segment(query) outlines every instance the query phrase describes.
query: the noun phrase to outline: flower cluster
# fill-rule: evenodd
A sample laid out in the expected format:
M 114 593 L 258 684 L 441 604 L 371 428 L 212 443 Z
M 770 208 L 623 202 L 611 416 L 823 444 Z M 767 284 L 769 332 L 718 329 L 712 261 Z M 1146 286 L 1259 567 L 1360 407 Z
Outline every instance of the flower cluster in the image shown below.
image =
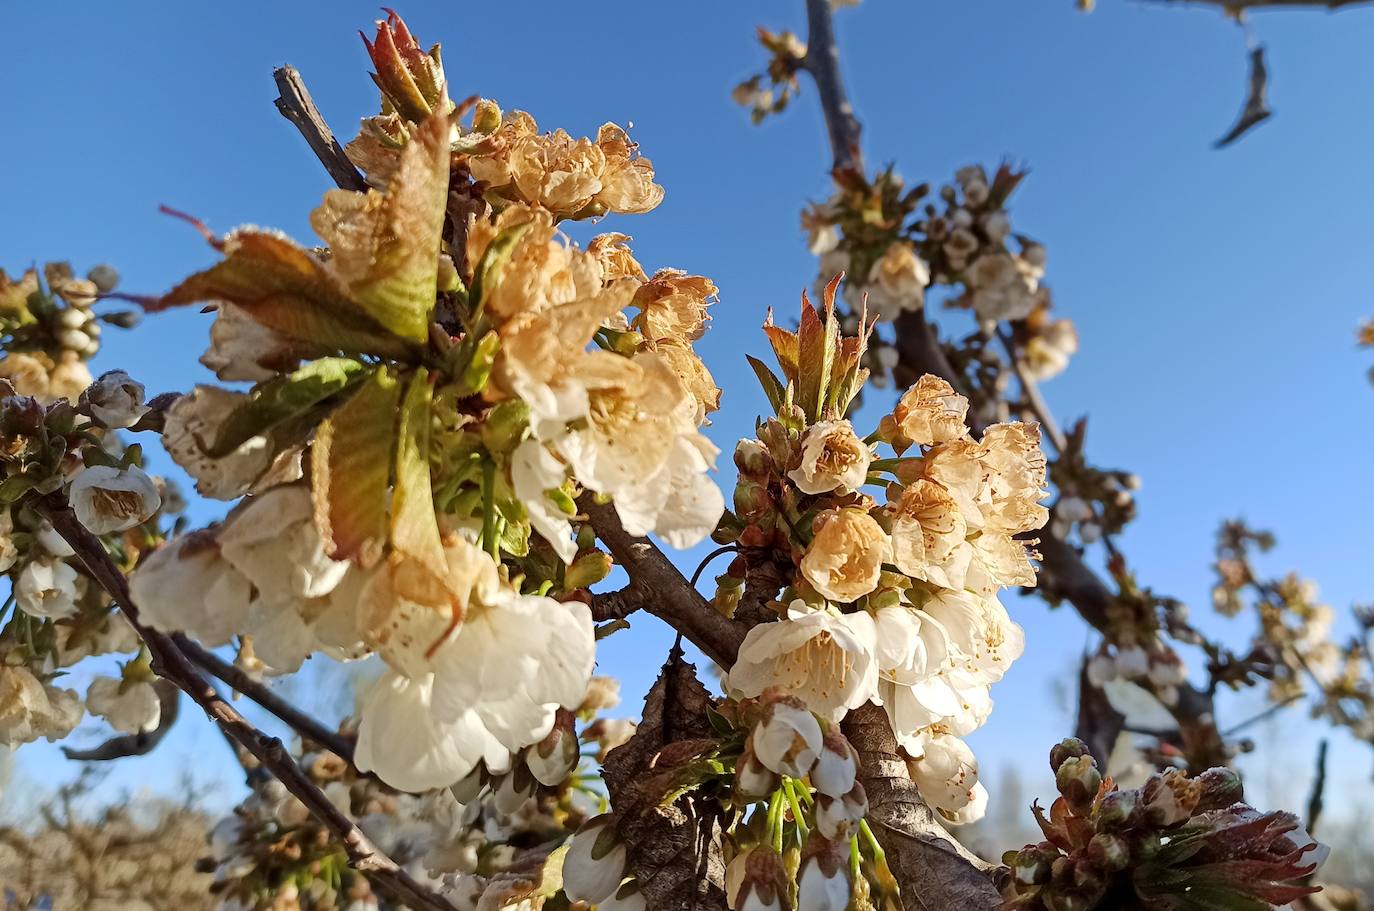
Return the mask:
M 1069 738 L 1051 750 L 1050 761 L 1060 795 L 1047 818 L 1037 805 L 1034 812 L 1047 840 L 1004 855 L 999 877 L 1007 908 L 1088 911 L 1094 909 L 1139 908 L 1145 911 L 1202 911 L 1215 908 L 1267 908 L 1292 902 L 1319 889 L 1306 883 L 1330 851 L 1310 838 L 1291 813 L 1262 813 L 1244 804 L 1240 778 L 1228 769 L 1212 769 L 1193 777 L 1174 769 L 1153 775 L 1137 790 L 1120 790 L 1099 772 L 1096 761 L 1081 742 Z
M 986 798 L 971 754 L 958 738 L 981 726 L 992 708 L 988 690 L 1023 651 L 1023 634 L 996 598 L 1001 587 L 1035 585 L 1035 572 L 1022 536 L 1044 525 L 1045 466 L 1036 425 L 1013 423 L 990 426 L 977 441 L 968 433 L 966 400 L 936 376 L 922 376 L 866 439 L 843 416 L 862 377 L 863 336 L 842 338 L 834 322 L 834 282 L 827 290 L 823 317 L 805 302 L 797 334 L 766 325 L 786 381 L 755 363 L 778 413 L 761 424 L 759 438 L 742 442 L 735 456 L 742 475 L 735 494 L 735 523 L 725 532 L 740 552 L 721 584 L 723 607 L 733 605 L 752 570 L 768 564 L 779 569 L 783 583 L 774 618 L 751 628 L 726 679 L 729 693 L 748 698 L 779 686 L 832 723 L 870 700 L 884 706 L 925 798 L 951 820 L 976 819 Z M 880 459 L 875 450 L 882 442 L 895 456 Z
M 140 649 L 136 633 L 123 617 L 112 612 L 110 601 L 40 506 L 39 497 L 66 497 L 77 518 L 122 565 L 129 566 L 161 539 L 161 519 L 179 512 L 183 505 L 173 486 L 142 471 L 142 452 L 137 445 L 126 447 L 114 430 L 136 426 L 147 413 L 143 387 L 118 370 L 59 395 L 20 393 L 10 380 L 0 380 L 0 567 L 10 582 L 10 596 L 0 616 L 0 743 L 11 747 L 43 737 L 53 741 L 68 735 L 88 710 L 122 733 L 138 733 L 156 728 L 162 711 L 146 653 L 124 664 L 119 676 L 97 676 L 84 698 L 56 683 L 65 670 L 89 655 L 130 654 Z M 59 286 L 50 267 L 49 281 Z
M 318 255 L 273 232 L 244 227 L 212 242 L 225 258 L 144 306 L 152 311 L 209 300 L 217 312 L 204 362 L 224 381 L 252 383 L 247 391 L 203 384 L 166 407 L 163 445 L 206 497 L 237 502 L 223 522 L 178 539 L 146 560 L 133 577 L 134 594 L 154 628 L 189 631 L 210 646 L 239 640 L 241 659 L 267 672 L 291 672 L 316 651 L 342 661 L 377 652 L 389 668 L 363 699 L 356 762 L 397 788 L 420 790 L 451 785 L 480 768 L 504 775 L 518 752 L 551 736 L 561 712 L 579 704 L 594 662 L 588 591 L 611 567 L 575 505 L 579 495 L 610 500 L 630 534 L 656 533 L 674 547 L 690 547 L 713 531 L 725 505 L 709 474 L 717 451 L 700 430 L 720 393 L 692 346 L 704 330 L 714 283 L 672 269 L 646 275 L 620 234 L 602 234 L 581 250 L 558 230 L 563 219 L 649 211 L 662 199 L 650 165 L 620 128 L 607 124 L 594 141 L 538 132 L 531 117 L 482 101 L 456 106 L 448 101 L 438 47 L 426 53 L 393 13 L 368 44 L 384 106 L 349 149 L 374 189 L 329 191 L 310 221 L 329 251 Z M 188 589 L 207 593 L 188 604 Z

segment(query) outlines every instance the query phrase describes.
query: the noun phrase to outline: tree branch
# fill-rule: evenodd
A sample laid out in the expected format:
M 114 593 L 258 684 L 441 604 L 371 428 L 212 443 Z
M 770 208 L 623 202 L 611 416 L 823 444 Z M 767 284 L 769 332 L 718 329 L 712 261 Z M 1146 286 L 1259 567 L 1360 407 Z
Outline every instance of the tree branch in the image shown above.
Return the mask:
M 812 75 L 819 94 L 831 145 L 835 170 L 852 170 L 862 172 L 864 167 L 860 143 L 861 126 L 847 97 L 839 67 L 838 49 L 834 34 L 830 0 L 806 0 L 808 27 L 807 51 L 801 65 Z
M 175 645 L 194 663 L 258 705 L 286 724 L 303 737 L 334 753 L 352 765 L 354 745 L 350 739 L 324 725 L 277 694 L 264 684 L 230 662 L 226 661 L 180 633 L 170 636 Z
M 129 591 L 127 579 L 109 557 L 100 541 L 80 524 L 63 497 L 55 493 L 37 501 L 36 508 L 71 547 L 92 578 L 105 589 L 150 649 L 154 671 L 188 694 L 226 734 L 256 757 L 343 845 L 351 866 L 413 908 L 435 911 L 452 911 L 454 906 L 419 883 L 378 848 L 323 793 L 297 765 L 279 739 L 267 736 L 247 722 L 200 674 L 170 636 L 143 625 Z
M 1216 7 L 1229 14 L 1239 13 L 1251 10 L 1271 10 L 1290 9 L 1323 10 L 1333 12 L 1344 8 L 1370 3 L 1372 0 L 1137 0 L 1158 5 L 1191 5 Z
M 299 72 L 293 66 L 285 65 L 274 70 L 274 80 L 280 93 L 275 102 L 278 111 L 296 127 L 335 182 L 340 188 L 366 192 L 368 186 L 362 175 L 349 159 L 314 103 Z
M 617 562 L 624 568 L 631 581 L 627 588 L 615 594 L 622 603 L 636 602 L 680 632 L 710 658 L 726 669 L 732 664 L 746 631 L 744 626 L 723 616 L 712 607 L 663 553 L 648 540 L 626 533 L 612 505 L 595 503 L 593 496 L 585 493 L 578 502 L 578 508 L 589 517 L 592 526 Z

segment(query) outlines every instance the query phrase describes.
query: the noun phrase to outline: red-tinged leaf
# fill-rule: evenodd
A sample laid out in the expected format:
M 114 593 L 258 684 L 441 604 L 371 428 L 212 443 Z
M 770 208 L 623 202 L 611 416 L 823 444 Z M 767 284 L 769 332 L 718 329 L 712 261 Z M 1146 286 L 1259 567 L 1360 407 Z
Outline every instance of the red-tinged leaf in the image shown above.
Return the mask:
M 774 324 L 771 308 L 769 308 L 763 328 L 785 378 L 794 383 L 798 380 L 799 347 L 797 334 Z
M 827 328 L 803 291 L 802 298 L 801 317 L 798 331 L 799 361 L 797 388 L 798 403 L 809 418 L 814 421 L 818 419 L 828 377 L 829 364 L 826 355 Z
M 352 302 L 325 269 L 324 262 L 278 233 L 246 228 L 231 232 L 223 241 L 224 261 L 189 277 L 161 298 L 138 301 L 151 312 L 198 302 L 227 300 L 240 306 L 259 323 L 292 340 L 333 351 L 403 358 L 413 353 L 413 346 L 392 334 Z
M 430 474 L 429 457 L 432 387 L 429 382 L 428 371 L 422 368 L 416 371 L 405 393 L 400 410 L 395 459 L 395 483 L 390 516 L 390 542 L 396 558 L 404 564 L 405 571 L 394 574 L 393 581 L 399 593 L 411 600 L 436 606 L 449 602 L 447 566 L 435 512 Z
M 328 270 L 352 301 L 390 332 L 418 343 L 425 342 L 435 300 L 440 236 L 444 222 L 449 176 L 449 114 L 443 113 L 428 117 L 402 149 L 397 171 L 388 181 L 386 191 L 370 190 L 365 193 L 331 189 L 311 217 L 312 227 L 331 248 Z
M 1072 846 L 1066 834 L 1061 827 L 1055 825 L 1046 816 L 1038 801 L 1034 801 L 1032 805 L 1032 811 L 1042 832 L 1047 840 L 1063 851 L 1072 851 Z M 1055 806 L 1062 802 L 1062 798 L 1055 800 Z
M 388 506 L 392 456 L 395 446 L 401 385 L 390 367 L 375 370 L 354 394 L 318 427 L 312 452 L 311 473 L 316 519 L 330 555 L 337 560 L 351 559 L 366 568 L 375 564 L 381 555 L 388 536 Z

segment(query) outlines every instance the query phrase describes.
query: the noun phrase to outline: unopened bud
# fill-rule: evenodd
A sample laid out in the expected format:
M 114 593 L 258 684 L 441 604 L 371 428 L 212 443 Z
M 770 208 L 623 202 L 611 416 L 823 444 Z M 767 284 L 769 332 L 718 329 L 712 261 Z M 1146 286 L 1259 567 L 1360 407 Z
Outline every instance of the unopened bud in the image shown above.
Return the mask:
M 606 552 L 594 551 L 578 557 L 566 571 L 563 585 L 569 590 L 586 588 L 606 578 L 610 573 L 612 566 L 612 558 Z
M 491 409 L 481 427 L 482 440 L 487 449 L 494 453 L 510 453 L 519 444 L 529 423 L 529 404 L 518 398 L 511 398 L 501 402 Z
M 1056 786 L 1074 812 L 1079 815 L 1085 815 L 1089 810 L 1102 782 L 1102 776 L 1096 765 L 1096 760 L 1088 754 L 1067 759 L 1059 765 L 1056 775 Z
M 1115 791 L 1105 794 L 1097 803 L 1093 812 L 1093 822 L 1099 829 L 1108 830 L 1120 828 L 1126 825 L 1137 805 L 1137 792 L 1130 790 L 1126 791 Z
M 747 476 L 755 479 L 764 479 L 770 474 L 773 464 L 767 448 L 761 441 L 752 439 L 742 439 L 738 442 L 734 455 L 734 461 L 741 475 Z
M 99 264 L 90 269 L 87 274 L 87 279 L 93 283 L 100 293 L 108 293 L 116 288 L 120 277 L 118 271 L 112 266 L 108 264 Z
M 580 748 L 575 731 L 572 713 L 565 709 L 558 709 L 554 725 L 546 737 L 527 751 L 525 761 L 534 778 L 546 787 L 556 787 L 562 783 L 578 764 Z
M 572 838 L 563 865 L 563 881 L 565 893 L 570 900 L 598 904 L 611 897 L 624 878 L 627 850 L 617 834 L 614 815 L 606 814 L 594 818 L 583 825 Z
M 1068 759 L 1089 755 L 1089 750 L 1084 742 L 1076 738 L 1066 738 L 1050 749 L 1050 764 L 1051 770 L 1057 773 L 1061 765 Z
M 385 96 L 403 117 L 414 122 L 424 121 L 438 107 L 443 94 L 444 74 L 437 44 L 427 55 L 411 34 L 403 21 L 396 13 L 388 11 L 387 19 L 378 21 L 375 39 L 369 42 L 364 36 L 365 45 L 376 70 L 374 81 Z
M 820 752 L 811 771 L 811 782 L 818 791 L 832 797 L 841 797 L 852 789 L 855 783 L 859 762 L 857 754 L 848 740 L 838 729 L 833 727 L 825 733 Z
M 736 762 L 733 796 L 737 804 L 747 804 L 766 798 L 780 786 L 779 776 L 763 764 L 753 752 L 750 744 L 746 744 L 744 751 Z
M 1203 772 L 1196 780 L 1202 788 L 1197 807 L 1199 812 L 1226 808 L 1242 800 L 1244 795 L 1241 778 L 1234 770 L 1222 768 L 1213 768 Z
M 774 519 L 775 506 L 767 486 L 749 478 L 740 478 L 734 493 L 735 512 L 741 520 L 751 524 L 764 525 L 771 529 Z
M 1108 873 L 1115 872 L 1126 868 L 1131 862 L 1130 850 L 1125 840 L 1118 836 L 1107 833 L 1099 833 L 1092 838 L 1087 848 L 1087 857 L 1096 868 Z

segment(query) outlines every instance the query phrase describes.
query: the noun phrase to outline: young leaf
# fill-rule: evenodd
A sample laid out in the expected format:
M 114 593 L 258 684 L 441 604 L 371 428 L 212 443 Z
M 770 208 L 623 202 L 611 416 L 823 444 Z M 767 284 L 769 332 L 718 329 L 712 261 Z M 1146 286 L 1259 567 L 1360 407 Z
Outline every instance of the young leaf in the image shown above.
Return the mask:
M 785 397 L 785 391 L 781 382 L 763 362 L 747 354 L 746 359 L 758 378 L 771 406 L 775 413 L 781 413 Z
M 319 425 L 310 462 L 316 521 L 331 556 L 336 559 L 353 559 L 368 568 L 380 558 L 388 533 L 387 521 L 391 460 L 395 444 L 401 385 L 390 367 L 375 370 L 356 392 Z
M 397 584 L 407 588 L 402 594 L 421 603 L 430 603 L 445 586 L 447 579 L 446 561 L 436 518 L 430 477 L 429 452 L 432 389 L 426 369 L 416 370 L 405 393 L 400 410 L 395 459 L 395 485 L 391 508 L 390 541 L 395 552 L 421 571 L 418 578 L 397 579 Z
M 827 328 L 803 291 L 801 317 L 798 333 L 799 374 L 797 385 L 798 404 L 812 421 L 819 419 L 829 378 L 830 340 Z
M 221 458 L 231 453 L 248 440 L 303 414 L 362 378 L 372 368 L 350 358 L 328 357 L 310 362 L 290 374 L 269 380 L 254 390 L 247 401 L 229 415 L 212 444 L 204 449 L 210 458 Z
M 775 325 L 772 318 L 771 307 L 767 313 L 763 329 L 772 347 L 784 376 L 789 381 L 796 382 L 798 378 L 799 347 L 797 334 Z
M 397 336 L 419 343 L 425 342 L 435 301 L 440 240 L 446 208 L 449 174 L 449 114 L 435 114 L 426 119 L 402 150 L 398 169 L 388 182 L 385 192 L 370 189 L 366 194 L 345 190 L 330 190 L 311 217 L 312 226 L 331 249 L 326 267 L 351 299 L 375 321 Z

